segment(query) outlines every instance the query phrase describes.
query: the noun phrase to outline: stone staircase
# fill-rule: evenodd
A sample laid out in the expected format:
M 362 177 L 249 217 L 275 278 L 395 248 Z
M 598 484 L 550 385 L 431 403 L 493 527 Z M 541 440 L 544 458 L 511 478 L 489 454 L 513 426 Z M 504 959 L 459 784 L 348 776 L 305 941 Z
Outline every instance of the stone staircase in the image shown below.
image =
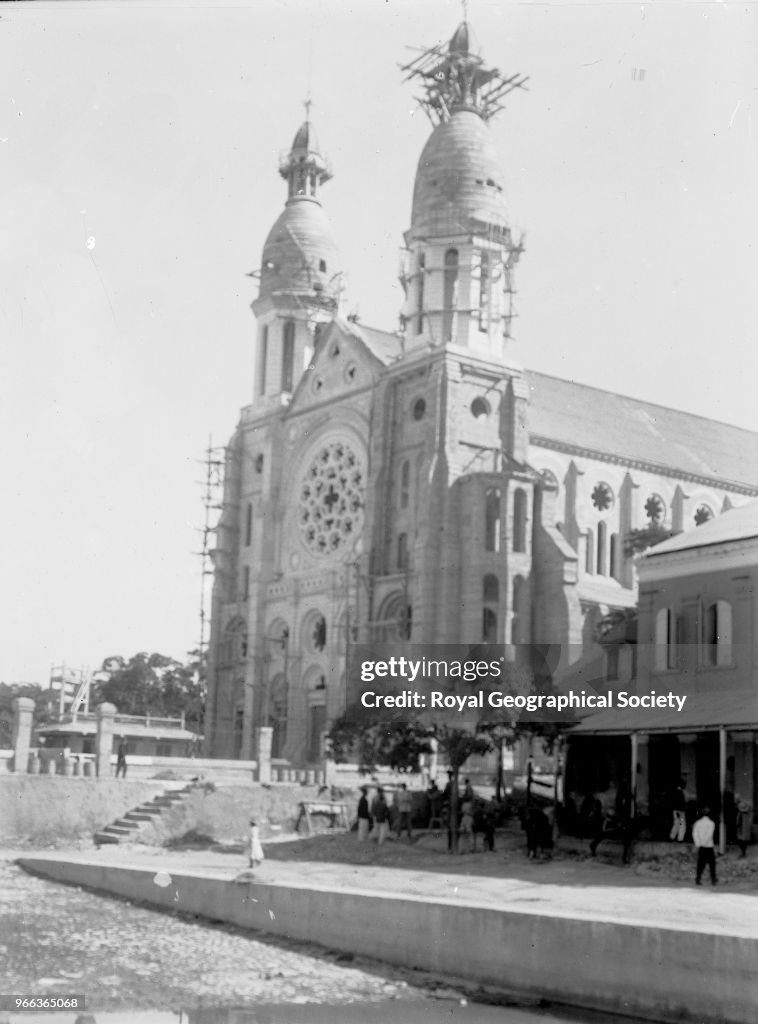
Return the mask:
M 160 818 L 166 809 L 173 807 L 182 802 L 197 786 L 197 782 L 192 782 L 179 788 L 168 789 L 148 802 L 140 804 L 94 834 L 94 841 L 96 846 L 115 844 L 136 839 L 143 826 Z

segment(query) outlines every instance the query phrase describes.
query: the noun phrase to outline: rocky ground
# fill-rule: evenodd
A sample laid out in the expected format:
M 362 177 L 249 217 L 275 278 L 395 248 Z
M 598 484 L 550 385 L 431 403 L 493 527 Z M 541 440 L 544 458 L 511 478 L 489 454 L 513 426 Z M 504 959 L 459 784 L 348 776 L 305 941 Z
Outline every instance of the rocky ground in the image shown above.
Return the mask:
M 343 1003 L 422 997 L 399 972 L 362 963 L 354 965 L 348 957 L 277 940 L 264 942 L 242 931 L 181 918 L 32 877 L 7 860 L 0 860 L 0 990 L 5 993 L 86 994 L 88 1009 L 173 1009 L 183 1006 L 221 1005 L 256 1001 Z

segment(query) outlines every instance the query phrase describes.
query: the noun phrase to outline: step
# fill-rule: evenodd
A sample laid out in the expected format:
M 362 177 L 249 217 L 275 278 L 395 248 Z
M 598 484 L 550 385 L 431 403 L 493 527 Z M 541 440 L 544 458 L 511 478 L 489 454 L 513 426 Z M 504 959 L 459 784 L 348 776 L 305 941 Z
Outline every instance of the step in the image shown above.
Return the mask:
M 113 824 L 115 825 L 107 825 L 102 831 L 103 833 L 120 837 L 132 835 L 132 829 Z
M 137 810 L 128 812 L 123 816 L 122 820 L 136 822 L 147 822 L 152 821 L 155 816 L 156 815 Z
M 94 841 L 97 846 L 118 844 L 120 841 L 120 837 L 101 831 L 94 834 Z
M 134 811 L 129 813 L 137 813 L 146 815 L 149 817 L 153 817 L 160 816 L 164 808 L 155 806 L 148 804 L 140 805 L 134 809 Z
M 140 829 L 140 822 L 129 820 L 125 817 L 122 818 L 118 819 L 112 823 L 113 827 L 124 828 L 131 831 Z

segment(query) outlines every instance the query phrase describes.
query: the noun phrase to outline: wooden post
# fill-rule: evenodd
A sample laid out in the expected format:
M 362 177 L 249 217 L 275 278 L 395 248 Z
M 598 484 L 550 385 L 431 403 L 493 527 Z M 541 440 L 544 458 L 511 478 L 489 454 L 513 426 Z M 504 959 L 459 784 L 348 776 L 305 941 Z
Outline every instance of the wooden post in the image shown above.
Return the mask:
M 637 809 L 637 776 L 638 754 L 638 736 L 636 732 L 631 732 L 631 767 L 630 790 L 630 815 L 632 820 L 636 819 Z
M 726 851 L 726 823 L 724 809 L 725 785 L 726 778 L 727 742 L 727 735 L 725 727 L 721 726 L 719 729 L 719 779 L 720 801 L 719 828 L 719 850 L 720 854 L 724 855 Z

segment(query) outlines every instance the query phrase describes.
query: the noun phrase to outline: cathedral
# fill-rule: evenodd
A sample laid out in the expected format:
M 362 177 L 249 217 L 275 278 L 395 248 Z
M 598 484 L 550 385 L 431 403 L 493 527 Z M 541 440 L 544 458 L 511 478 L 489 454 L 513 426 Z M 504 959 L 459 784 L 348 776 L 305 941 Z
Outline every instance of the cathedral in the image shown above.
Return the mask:
M 308 118 L 278 168 L 286 188 L 285 204 L 264 242 L 259 267 L 253 392 L 226 450 L 222 509 L 216 530 L 205 741 L 210 756 L 253 758 L 258 726 L 272 727 L 272 755 L 300 767 L 321 764 L 326 730 L 346 710 L 348 649 L 355 643 L 561 644 L 571 662 L 594 646 L 598 621 L 637 604 L 635 568 L 624 541 L 630 532 L 650 524 L 685 532 L 758 494 L 758 434 L 526 369 L 508 352 L 512 302 L 521 244 L 509 227 L 501 167 L 487 126 L 507 95 L 524 84 L 522 76 L 503 76 L 477 53 L 465 20 L 446 44 L 429 49 L 405 69 L 420 87 L 433 128 L 418 161 L 401 277 L 405 297 L 396 332 L 371 328 L 340 315 L 342 264 L 321 194 L 332 173 Z

